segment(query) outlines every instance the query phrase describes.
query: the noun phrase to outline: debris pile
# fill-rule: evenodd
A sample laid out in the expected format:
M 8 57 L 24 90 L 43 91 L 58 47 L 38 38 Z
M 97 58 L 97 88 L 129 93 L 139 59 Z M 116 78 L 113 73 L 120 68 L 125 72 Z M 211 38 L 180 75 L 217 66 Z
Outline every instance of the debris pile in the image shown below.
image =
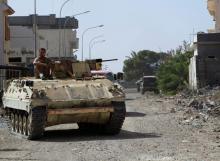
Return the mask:
M 177 95 L 176 103 L 179 108 L 178 109 L 184 111 L 182 123 L 185 124 L 189 124 L 193 126 L 193 127 L 200 128 L 202 127 L 204 122 L 206 122 L 211 118 L 215 118 L 220 119 L 220 87 L 210 88 L 211 87 L 208 87 L 201 89 L 196 93 L 191 92 L 189 91 L 185 91 Z

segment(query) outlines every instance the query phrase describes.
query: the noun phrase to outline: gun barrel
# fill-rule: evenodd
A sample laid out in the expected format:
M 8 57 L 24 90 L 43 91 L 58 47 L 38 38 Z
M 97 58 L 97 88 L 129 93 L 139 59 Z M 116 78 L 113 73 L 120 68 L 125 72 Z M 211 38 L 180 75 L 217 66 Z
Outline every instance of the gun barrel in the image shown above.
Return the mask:
M 102 60 L 102 62 L 106 62 L 113 61 L 117 61 L 119 59 L 109 59 L 107 60 Z

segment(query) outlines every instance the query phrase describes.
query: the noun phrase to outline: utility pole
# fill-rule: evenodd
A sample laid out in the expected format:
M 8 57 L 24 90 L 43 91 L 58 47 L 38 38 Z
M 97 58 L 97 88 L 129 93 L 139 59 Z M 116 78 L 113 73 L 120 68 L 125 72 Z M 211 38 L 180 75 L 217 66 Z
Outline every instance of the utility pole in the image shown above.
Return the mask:
M 37 7 L 36 0 L 34 0 L 34 27 L 33 25 L 34 29 L 34 55 L 36 58 L 37 54 Z
M 59 58 L 61 58 L 61 27 L 62 21 L 61 21 L 63 6 L 64 8 L 65 4 L 66 4 L 71 0 L 66 0 L 61 6 L 59 16 Z
M 84 45 L 83 47 L 84 40 L 84 36 L 86 32 L 92 29 L 99 28 L 105 27 L 103 26 L 105 25 L 97 25 L 99 26 L 90 27 L 84 30 L 84 32 L 82 34 L 82 46 L 81 44 L 82 48 L 82 51 L 81 49 L 82 55 L 82 62 L 84 58 L 84 51 L 83 53 L 84 49 Z

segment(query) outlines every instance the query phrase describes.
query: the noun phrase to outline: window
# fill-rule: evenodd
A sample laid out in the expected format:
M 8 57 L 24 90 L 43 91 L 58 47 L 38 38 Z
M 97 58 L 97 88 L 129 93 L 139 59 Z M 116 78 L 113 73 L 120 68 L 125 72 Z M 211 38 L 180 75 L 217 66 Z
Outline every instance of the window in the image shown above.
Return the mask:
M 9 63 L 17 63 L 22 62 L 22 61 L 21 57 L 14 57 L 12 58 L 13 57 L 9 58 Z

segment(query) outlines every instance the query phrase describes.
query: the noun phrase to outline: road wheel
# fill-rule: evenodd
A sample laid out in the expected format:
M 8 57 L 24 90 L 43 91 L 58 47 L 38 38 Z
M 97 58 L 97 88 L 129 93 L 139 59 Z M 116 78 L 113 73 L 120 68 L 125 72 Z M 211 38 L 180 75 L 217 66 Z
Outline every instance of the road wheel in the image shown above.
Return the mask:
M 24 128 L 23 125 L 24 125 L 23 121 L 24 123 L 23 114 L 20 114 L 19 117 L 19 126 L 20 132 L 23 136 L 24 132 Z
M 28 136 L 28 124 L 29 126 L 28 120 L 28 116 L 26 115 L 24 115 L 23 128 L 24 126 L 24 135 L 27 136 Z
M 15 132 L 15 114 L 16 113 L 12 112 L 10 118 L 11 116 L 11 131 Z
M 112 113 L 111 114 L 110 118 L 108 122 L 108 123 L 103 126 L 104 133 L 107 134 L 114 135 L 119 133 L 122 127 L 123 123 L 125 119 L 126 111 L 125 103 L 123 102 L 114 102 L 113 104 L 114 108 L 114 112 Z
M 19 133 L 19 115 L 16 111 L 15 116 L 15 132 L 18 133 Z

